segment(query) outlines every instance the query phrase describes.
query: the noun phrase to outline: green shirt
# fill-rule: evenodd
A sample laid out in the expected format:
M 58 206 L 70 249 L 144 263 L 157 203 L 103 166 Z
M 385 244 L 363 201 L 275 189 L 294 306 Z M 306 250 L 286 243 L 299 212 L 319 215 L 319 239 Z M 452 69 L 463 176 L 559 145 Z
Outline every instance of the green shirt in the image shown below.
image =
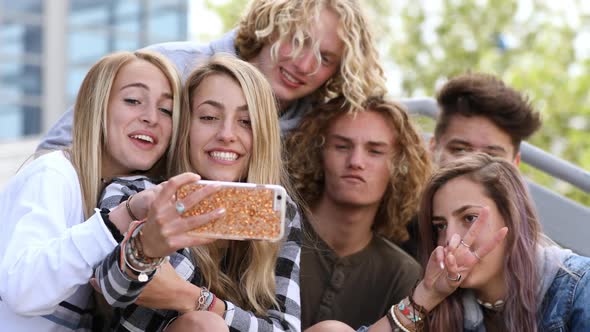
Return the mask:
M 346 257 L 339 257 L 313 230 L 312 226 L 307 221 L 304 228 L 306 233 L 304 238 L 301 256 L 301 272 L 302 330 L 324 320 L 337 320 L 345 323 L 355 329 L 372 324 L 384 316 L 391 306 L 409 294 L 412 288 L 422 275 L 421 267 L 413 258 L 397 246 L 381 236 L 375 235 L 367 246 L 361 251 Z

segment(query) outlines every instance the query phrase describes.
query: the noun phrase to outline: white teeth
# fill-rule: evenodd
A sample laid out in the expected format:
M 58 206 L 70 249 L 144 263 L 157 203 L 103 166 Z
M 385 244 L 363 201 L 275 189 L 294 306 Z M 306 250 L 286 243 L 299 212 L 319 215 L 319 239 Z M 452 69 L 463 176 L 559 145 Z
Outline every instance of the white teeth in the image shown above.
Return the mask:
M 281 73 L 287 78 L 287 80 L 295 84 L 303 84 L 303 83 L 295 78 L 283 69 L 281 69 Z
M 152 143 L 154 143 L 154 142 L 153 138 L 147 135 L 132 135 L 131 138 L 133 138 L 145 141 Z
M 238 155 L 237 154 L 232 152 L 212 151 L 211 153 L 210 151 L 210 156 L 216 159 L 219 159 L 229 161 L 233 161 L 237 159 L 238 157 Z

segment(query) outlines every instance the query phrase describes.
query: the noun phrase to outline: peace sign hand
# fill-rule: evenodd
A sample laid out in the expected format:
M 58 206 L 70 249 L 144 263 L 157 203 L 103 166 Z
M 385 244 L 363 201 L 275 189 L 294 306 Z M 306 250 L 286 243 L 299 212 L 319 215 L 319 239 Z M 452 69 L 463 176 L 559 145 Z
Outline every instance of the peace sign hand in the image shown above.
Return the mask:
M 507 234 L 509 228 L 503 227 L 495 232 L 494 236 L 486 241 L 481 231 L 488 224 L 489 208 L 484 207 L 477 221 L 471 226 L 463 239 L 457 234 L 453 234 L 446 247 L 440 246 L 436 247 L 432 253 L 426 266 L 424 278 L 417 287 L 415 293 L 415 302 L 422 305 L 429 311 L 441 302 L 448 296 L 454 292 L 471 272 L 476 264 L 480 261 L 503 241 Z

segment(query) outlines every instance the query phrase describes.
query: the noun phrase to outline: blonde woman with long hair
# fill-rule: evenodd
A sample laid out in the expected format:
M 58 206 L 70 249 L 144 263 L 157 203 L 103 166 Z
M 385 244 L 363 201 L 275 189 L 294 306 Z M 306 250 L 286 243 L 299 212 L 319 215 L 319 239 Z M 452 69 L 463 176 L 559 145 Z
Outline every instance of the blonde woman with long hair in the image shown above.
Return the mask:
M 288 203 L 285 239 L 281 242 L 212 240 L 186 236 L 187 227 L 175 207 L 174 192 L 180 185 L 200 179 L 288 185 L 281 159 L 280 129 L 278 125 L 278 114 L 272 91 L 264 76 L 249 63 L 224 55 L 217 55 L 193 71 L 185 83 L 178 144 L 171 173 L 194 172 L 198 174 L 185 173 L 157 187 L 157 206 L 152 205 L 150 209 L 133 211 L 139 218 L 148 217 L 140 239 L 144 254 L 150 257 L 161 257 L 172 254 L 171 261 L 176 270 L 165 263 L 156 276 L 143 283 L 137 280 L 120 283 L 115 276 L 122 273 L 116 257 L 109 259 L 97 269 L 96 275 L 101 289 L 110 304 L 120 307 L 116 330 L 170 331 L 197 330 L 211 331 L 226 330 L 249 331 L 253 329 L 273 331 L 300 331 L 299 279 L 300 223 L 296 207 L 292 202 Z M 188 207 L 214 190 L 210 186 L 194 193 L 194 199 L 183 203 Z M 193 248 L 174 253 L 184 241 L 192 241 Z M 198 305 L 199 299 L 206 301 L 207 306 Z M 196 223 L 207 222 L 206 217 Z M 137 299 L 139 305 L 131 304 Z
M 0 198 L 0 319 L 3 329 L 14 331 L 89 331 L 92 327 L 91 305 L 92 289 L 89 283 L 94 267 L 114 249 L 117 243 L 108 230 L 113 225 L 95 208 L 104 182 L 114 177 L 140 173 L 160 174 L 171 159 L 170 142 L 174 142 L 180 107 L 180 79 L 173 65 L 160 55 L 146 51 L 116 53 L 104 57 L 91 68 L 82 83 L 75 106 L 72 144 L 69 148 L 44 154 L 24 167 L 8 182 Z M 129 223 L 123 206 L 113 209 L 113 222 Z

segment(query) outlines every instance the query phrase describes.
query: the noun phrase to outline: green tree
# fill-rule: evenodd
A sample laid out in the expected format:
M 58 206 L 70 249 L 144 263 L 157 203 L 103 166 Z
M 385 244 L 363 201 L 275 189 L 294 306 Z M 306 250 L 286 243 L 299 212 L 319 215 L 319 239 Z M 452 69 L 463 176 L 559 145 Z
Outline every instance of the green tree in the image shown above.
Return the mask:
M 589 24 L 589 17 L 583 13 L 581 3 L 576 3 L 577 7 L 569 11 L 569 16 L 547 6 L 547 1 L 534 1 L 527 12 L 519 11 L 519 2 L 514 0 L 478 1 L 455 1 L 447 0 L 440 3 L 440 7 L 432 8 L 432 2 L 420 1 L 406 3 L 400 13 L 400 30 L 381 41 L 389 44 L 388 58 L 393 59 L 402 74 L 400 78 L 402 89 L 400 96 L 433 96 L 438 85 L 446 79 L 469 70 L 486 72 L 498 75 L 510 85 L 526 93 L 543 116 L 544 126 L 529 142 L 585 169 L 590 169 L 590 76 L 584 74 L 590 69 L 590 60 L 582 54 L 577 54 L 575 44 L 580 28 Z M 590 205 L 590 195 L 554 179 L 528 166 L 523 166 L 523 172 L 536 182 L 542 184 L 586 205 Z
M 575 3 L 576 8 L 570 8 L 569 16 L 548 6 L 549 0 L 534 0 L 528 10 L 522 10 L 522 2 L 515 0 L 475 1 L 471 0 L 405 1 L 394 4 L 387 1 L 367 0 L 361 2 L 370 18 L 386 68 L 395 68 L 388 76 L 389 83 L 399 83 L 401 91 L 389 91 L 395 97 L 414 97 L 433 96 L 438 86 L 448 78 L 467 71 L 480 71 L 498 75 L 510 85 L 526 93 L 543 116 L 544 126 L 529 142 L 586 170 L 590 169 L 590 75 L 585 75 L 590 69 L 590 55 L 578 54 L 575 43 L 583 26 L 590 26 L 590 15 L 584 12 L 581 0 Z M 554 179 L 524 164 L 522 171 L 535 181 L 590 207 L 590 195 Z M 220 14 L 226 30 L 233 28 L 246 4 L 244 0 L 231 0 L 221 5 L 216 5 L 207 0 L 208 7 Z

